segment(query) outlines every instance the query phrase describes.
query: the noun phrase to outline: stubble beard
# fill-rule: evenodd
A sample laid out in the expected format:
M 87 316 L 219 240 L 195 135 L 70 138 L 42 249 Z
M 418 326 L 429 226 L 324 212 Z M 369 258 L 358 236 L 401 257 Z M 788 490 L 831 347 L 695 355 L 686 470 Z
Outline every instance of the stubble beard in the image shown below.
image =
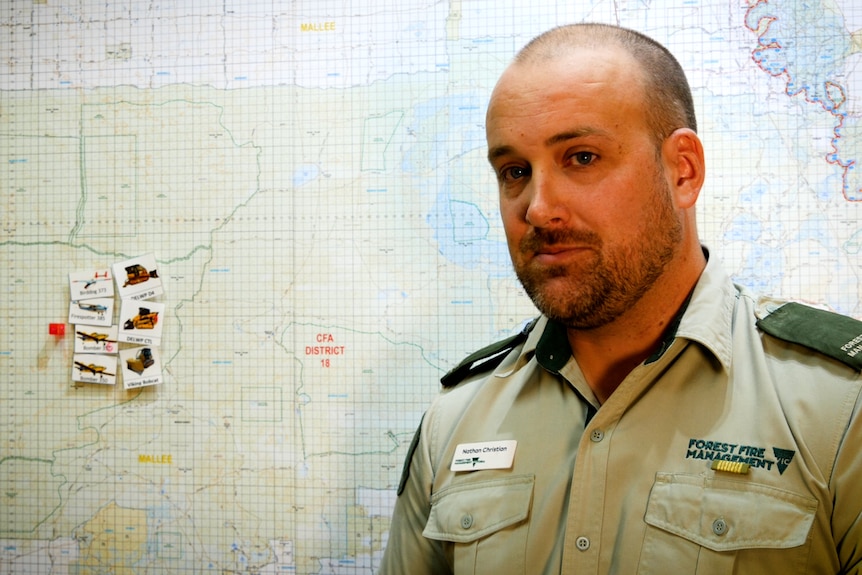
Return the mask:
M 625 241 L 609 248 L 595 233 L 587 231 L 534 229 L 526 234 L 519 246 L 520 254 L 527 254 L 527 259 L 515 264 L 516 274 L 527 293 L 538 309 L 550 319 L 560 323 L 571 329 L 586 330 L 602 327 L 614 321 L 639 301 L 665 272 L 669 263 L 673 260 L 682 239 L 682 226 L 671 204 L 670 193 L 666 185 L 661 185 L 654 194 L 654 201 L 639 222 L 634 234 Z M 590 250 L 590 260 L 577 264 L 552 266 L 540 266 L 528 257 L 541 247 L 556 244 L 587 246 Z

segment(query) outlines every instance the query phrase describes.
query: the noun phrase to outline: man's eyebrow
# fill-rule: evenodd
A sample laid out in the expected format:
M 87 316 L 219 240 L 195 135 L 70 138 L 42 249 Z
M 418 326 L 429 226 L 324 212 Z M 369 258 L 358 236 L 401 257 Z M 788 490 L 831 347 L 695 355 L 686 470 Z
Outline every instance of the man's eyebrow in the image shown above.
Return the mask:
M 514 151 L 514 147 L 506 145 L 498 146 L 489 149 L 488 156 L 488 162 L 493 163 L 497 158 L 513 153 Z
M 597 128 L 585 128 L 558 133 L 546 139 L 544 143 L 546 147 L 550 147 L 560 143 L 588 136 L 595 135 L 603 136 L 608 134 L 605 131 Z M 510 154 L 515 153 L 515 147 L 508 145 L 501 145 L 489 149 L 488 156 L 488 160 L 491 164 L 500 157 Z
M 555 145 L 559 143 L 584 137 L 594 135 L 606 135 L 606 132 L 597 128 L 585 128 L 559 133 L 554 135 L 545 140 L 544 144 L 548 147 Z

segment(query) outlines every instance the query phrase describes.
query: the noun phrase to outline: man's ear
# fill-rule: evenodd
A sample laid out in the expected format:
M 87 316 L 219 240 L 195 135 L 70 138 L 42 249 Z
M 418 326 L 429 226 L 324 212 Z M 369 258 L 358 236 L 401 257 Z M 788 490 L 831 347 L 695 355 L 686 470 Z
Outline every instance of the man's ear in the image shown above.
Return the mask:
M 679 128 L 666 138 L 662 146 L 662 154 L 668 179 L 678 208 L 690 208 L 694 206 L 705 179 L 705 161 L 703 145 L 696 133 L 692 130 L 687 128 Z

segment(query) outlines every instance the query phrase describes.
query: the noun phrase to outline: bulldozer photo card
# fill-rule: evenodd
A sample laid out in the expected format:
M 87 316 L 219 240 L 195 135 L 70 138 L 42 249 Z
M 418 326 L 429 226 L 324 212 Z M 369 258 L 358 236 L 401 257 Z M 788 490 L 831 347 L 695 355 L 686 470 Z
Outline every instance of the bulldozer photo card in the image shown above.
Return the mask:
M 152 346 L 160 345 L 163 324 L 162 320 L 166 304 L 156 302 L 128 300 L 123 300 L 120 312 L 118 342 Z
M 121 299 L 145 300 L 156 297 L 164 293 L 162 281 L 158 271 L 157 263 L 154 254 L 149 254 L 113 264 L 113 271 L 117 287 L 117 291 Z

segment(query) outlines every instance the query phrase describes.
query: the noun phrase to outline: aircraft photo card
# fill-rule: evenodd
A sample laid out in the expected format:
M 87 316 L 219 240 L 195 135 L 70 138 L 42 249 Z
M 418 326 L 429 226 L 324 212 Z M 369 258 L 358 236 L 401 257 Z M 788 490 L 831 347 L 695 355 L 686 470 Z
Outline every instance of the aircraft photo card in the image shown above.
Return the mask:
M 112 298 L 99 298 L 76 301 L 72 301 L 69 306 L 69 315 L 68 322 L 75 325 L 82 324 L 91 326 L 108 327 L 112 325 L 113 315 L 115 300 Z
M 79 324 L 75 326 L 75 353 L 85 353 L 116 354 L 118 351 L 118 326 L 114 325 L 107 327 L 103 327 Z
M 74 272 L 69 274 L 70 293 L 72 301 L 77 301 L 98 298 L 112 298 L 114 295 L 114 284 L 110 269 L 101 269 L 88 272 Z
M 72 379 L 74 382 L 99 384 L 106 385 L 116 385 L 117 360 L 117 356 L 113 355 L 99 354 L 74 354 L 73 358 Z

